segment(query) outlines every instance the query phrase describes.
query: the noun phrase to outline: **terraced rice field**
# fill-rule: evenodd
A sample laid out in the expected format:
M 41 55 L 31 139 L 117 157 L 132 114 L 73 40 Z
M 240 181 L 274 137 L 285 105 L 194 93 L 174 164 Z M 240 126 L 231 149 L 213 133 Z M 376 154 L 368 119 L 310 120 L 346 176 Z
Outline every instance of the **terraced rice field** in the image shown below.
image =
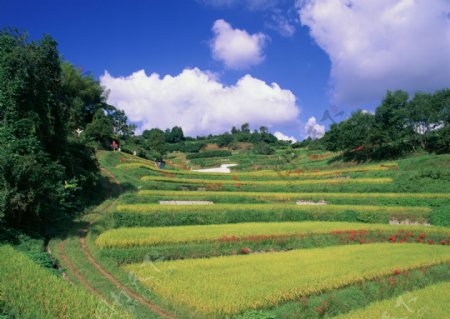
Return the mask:
M 379 318 L 383 315 L 382 308 L 417 289 L 417 296 L 423 296 L 423 306 L 442 307 L 449 294 L 443 293 L 450 280 L 450 231 L 446 213 L 450 203 L 450 195 L 443 186 L 418 188 L 422 181 L 404 187 L 400 184 L 418 174 L 405 169 L 403 161 L 387 163 L 330 168 L 325 164 L 314 164 L 317 169 L 303 168 L 238 172 L 226 175 L 198 173 L 185 170 L 158 170 L 152 163 L 126 155 L 126 162 L 109 159 L 115 166 L 111 168 L 121 176 L 131 175 L 136 192 L 125 194 L 99 224 L 91 238 L 91 244 L 98 259 L 119 276 L 134 278 L 138 291 L 149 291 L 159 305 L 178 318 L 225 318 L 248 319 L 320 318 L 328 317 L 351 318 Z M 209 200 L 213 205 L 160 205 L 159 200 Z M 433 301 L 431 297 L 435 292 L 446 295 Z M 436 310 L 436 319 L 444 312 Z M 296 205 L 297 200 L 305 200 L 301 205 Z M 405 314 L 392 311 L 392 316 Z M 313 205 L 318 201 L 325 201 L 320 205 Z M 394 222 L 406 225 L 389 225 Z
M 123 270 L 135 273 L 140 280 L 161 295 L 173 302 L 212 317 L 218 317 L 239 312 L 247 309 L 272 306 L 326 290 L 334 289 L 363 280 L 368 280 L 391 273 L 396 269 L 400 271 L 450 261 L 450 255 L 447 247 L 439 246 L 428 246 L 417 244 L 400 245 L 380 244 L 335 247 L 259 255 L 222 257 L 206 259 L 171 261 L 148 266 L 136 265 L 125 266 Z
M 242 185 L 272 185 L 276 186 L 297 185 L 309 185 L 322 184 L 326 185 L 347 184 L 386 184 L 394 181 L 390 178 L 356 178 L 352 179 L 348 178 L 319 179 L 303 180 L 272 180 L 268 181 L 246 180 L 218 180 L 196 179 L 176 179 L 172 177 L 144 176 L 141 181 L 166 182 L 171 183 L 194 184 L 202 184 L 209 185 L 207 184 Z
M 258 238 L 258 236 L 276 237 L 303 236 L 310 234 L 324 234 L 332 232 L 365 231 L 392 231 L 393 226 L 381 224 L 374 224 L 331 222 L 279 222 L 275 223 L 248 223 L 234 224 L 182 226 L 172 227 L 142 227 L 111 229 L 101 234 L 96 240 L 97 247 L 106 248 L 121 248 L 139 246 L 153 246 L 163 244 L 187 243 L 192 242 L 207 241 L 230 240 L 244 240 L 250 238 Z M 418 234 L 430 231 L 430 227 L 424 226 L 398 226 L 396 231 Z M 447 237 L 449 232 L 447 228 L 443 227 L 436 227 L 432 229 L 433 233 L 439 233 L 443 235 L 443 238 Z
M 360 319 L 391 318 L 422 318 L 445 319 L 449 317 L 450 308 L 448 304 L 450 297 L 450 282 L 445 282 L 438 284 L 432 285 L 426 288 L 406 293 L 396 297 L 383 301 L 374 303 L 364 309 L 352 312 L 348 314 L 335 317 L 338 319 L 347 319 L 345 318 Z

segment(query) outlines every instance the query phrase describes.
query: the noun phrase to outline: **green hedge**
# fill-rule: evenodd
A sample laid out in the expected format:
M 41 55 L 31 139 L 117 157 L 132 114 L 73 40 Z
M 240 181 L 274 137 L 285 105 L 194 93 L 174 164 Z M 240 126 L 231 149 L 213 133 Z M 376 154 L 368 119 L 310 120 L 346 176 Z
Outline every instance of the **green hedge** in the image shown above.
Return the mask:
M 206 158 L 215 157 L 227 157 L 232 155 L 231 151 L 225 150 L 212 150 L 208 151 L 204 151 L 204 152 L 188 154 L 186 157 L 188 159 Z

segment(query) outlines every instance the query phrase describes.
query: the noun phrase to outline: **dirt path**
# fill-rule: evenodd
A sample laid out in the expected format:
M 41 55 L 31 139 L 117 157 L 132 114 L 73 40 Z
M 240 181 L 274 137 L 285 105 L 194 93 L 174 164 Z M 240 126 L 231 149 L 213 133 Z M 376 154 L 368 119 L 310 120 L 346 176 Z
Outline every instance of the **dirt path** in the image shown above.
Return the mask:
M 79 237 L 80 247 L 88 262 L 109 282 L 147 308 L 153 312 L 164 318 L 171 319 L 176 319 L 176 317 L 162 309 L 157 305 L 148 301 L 138 294 L 124 285 L 106 270 L 104 269 L 102 265 L 97 262 L 90 252 L 86 242 L 86 236 L 90 227 L 100 216 L 104 212 L 108 210 L 119 200 L 117 198 L 108 205 L 97 212 L 97 216 L 84 226 L 79 233 Z M 104 296 L 94 287 L 90 284 L 76 268 L 68 257 L 64 252 L 64 240 L 58 246 L 58 251 L 62 260 L 66 266 L 74 275 L 79 281 L 84 286 L 97 295 L 104 299 Z M 114 182 L 116 184 L 121 192 L 122 188 L 118 179 L 109 171 L 103 168 L 102 167 L 102 172 L 109 176 Z
M 103 295 L 84 278 L 83 276 L 73 264 L 69 257 L 65 254 L 64 249 L 64 245 L 65 243 L 66 242 L 62 241 L 58 244 L 57 248 L 59 255 L 65 266 L 77 279 L 82 285 L 86 287 L 93 293 L 103 299 L 104 299 Z M 66 278 L 69 282 L 74 283 L 70 279 L 70 278 L 66 276 Z

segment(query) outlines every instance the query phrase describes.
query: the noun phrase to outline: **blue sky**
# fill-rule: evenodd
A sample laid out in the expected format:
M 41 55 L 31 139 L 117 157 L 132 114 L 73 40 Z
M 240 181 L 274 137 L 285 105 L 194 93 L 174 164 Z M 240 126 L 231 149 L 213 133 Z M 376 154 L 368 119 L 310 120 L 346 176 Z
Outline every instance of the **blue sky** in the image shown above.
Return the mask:
M 34 40 L 47 33 L 58 41 L 60 51 L 68 61 L 94 74 L 110 92 L 109 102 L 126 111 L 130 118 L 144 128 L 180 125 L 190 135 L 215 133 L 249 121 L 253 129 L 265 124 L 274 132 L 301 139 L 307 136 L 320 136 L 331 120 L 320 121 L 327 109 L 331 115 L 344 112 L 344 118 L 357 108 L 373 110 L 387 90 L 430 91 L 450 86 L 450 3 L 445 0 L 397 0 L 344 0 L 340 1 L 322 0 L 170 0 L 114 1 L 0 0 L 0 25 L 17 27 L 28 31 Z

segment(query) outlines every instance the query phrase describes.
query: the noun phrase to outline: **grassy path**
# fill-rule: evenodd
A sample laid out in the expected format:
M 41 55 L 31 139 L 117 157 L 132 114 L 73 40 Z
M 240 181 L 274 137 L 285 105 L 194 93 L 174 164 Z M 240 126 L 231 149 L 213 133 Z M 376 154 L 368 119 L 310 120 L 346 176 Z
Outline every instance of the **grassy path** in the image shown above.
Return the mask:
M 118 197 L 105 207 L 98 211 L 96 217 L 83 225 L 79 232 L 79 238 L 80 248 L 87 261 L 101 274 L 103 278 L 118 289 L 122 291 L 152 312 L 163 318 L 172 319 L 176 319 L 173 315 L 160 308 L 159 306 L 147 300 L 123 284 L 119 281 L 99 264 L 92 255 L 86 243 L 86 237 L 90 227 L 100 216 L 104 212 L 108 211 L 118 200 Z M 61 241 L 58 245 L 58 252 L 66 268 L 76 277 L 79 282 L 93 293 L 99 296 L 103 299 L 107 299 L 99 290 L 92 286 L 89 282 L 76 268 L 64 250 L 64 241 Z M 102 167 L 102 172 L 110 177 L 119 190 L 119 193 L 122 192 L 122 188 L 118 179 L 109 171 L 103 168 Z

